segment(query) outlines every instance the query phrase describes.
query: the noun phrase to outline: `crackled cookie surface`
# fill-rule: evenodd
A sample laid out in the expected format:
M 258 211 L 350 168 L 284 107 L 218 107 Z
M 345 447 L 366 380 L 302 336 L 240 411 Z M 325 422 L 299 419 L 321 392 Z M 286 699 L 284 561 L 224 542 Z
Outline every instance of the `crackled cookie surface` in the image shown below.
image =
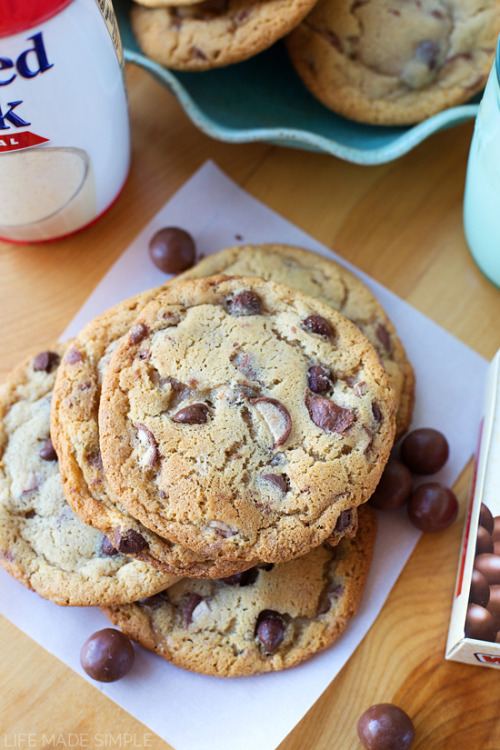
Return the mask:
M 84 524 L 66 503 L 59 472 L 57 456 L 50 440 L 50 421 L 51 395 L 57 368 L 64 350 L 60 345 L 52 351 L 41 353 L 14 370 L 0 389 L 0 563 L 9 573 L 42 596 L 62 605 L 93 605 L 129 602 L 160 591 L 178 579 L 160 573 L 145 563 L 132 560 L 120 554 L 110 546 L 102 533 Z
M 124 554 L 146 562 L 172 575 L 218 577 L 236 572 L 246 566 L 205 558 L 159 536 L 132 517 L 113 495 L 104 474 L 99 444 L 98 412 L 102 378 L 113 352 L 144 306 L 159 293 L 160 288 L 155 288 L 122 302 L 91 321 L 74 340 L 59 365 L 52 399 L 51 434 L 59 459 L 59 467 L 65 493 L 70 505 L 82 520 L 105 533 L 114 546 Z
M 139 45 L 146 55 L 166 67 L 181 70 L 205 70 L 242 61 L 266 49 L 296 26 L 314 5 L 315 0 L 207 0 L 198 4 L 159 8 L 133 7 L 131 14 L 132 27 Z
M 114 354 L 104 376 L 99 415 L 101 451 L 105 472 L 113 492 L 136 518 L 157 532 L 199 553 L 229 560 L 284 561 L 303 554 L 330 536 L 341 513 L 366 501 L 378 482 L 393 442 L 395 402 L 389 379 L 373 347 L 350 321 L 320 302 L 293 289 L 260 279 L 217 276 L 179 283 L 156 298 L 144 310 Z
M 368 506 L 359 509 L 360 527 L 355 539 L 343 539 L 335 549 L 323 544 L 300 558 L 281 564 L 255 567 L 240 575 L 224 580 L 197 581 L 184 579 L 165 592 L 144 602 L 104 609 L 104 613 L 131 638 L 180 667 L 201 673 L 217 676 L 241 676 L 284 669 L 295 665 L 333 643 L 357 611 L 362 595 L 371 560 L 376 531 L 375 516 Z
M 496 40 L 500 31 L 500 0 L 466 0 L 420 0 L 416 2 L 396 0 L 320 0 L 312 11 L 287 38 L 287 47 L 293 64 L 307 87 L 326 106 L 347 117 L 364 122 L 378 124 L 409 124 L 420 121 L 446 108 L 465 102 L 484 86 L 493 62 Z
M 204 259 L 191 269 L 180 276 L 178 280 L 208 276 L 218 273 L 230 275 L 255 276 L 285 284 L 320 300 L 350 319 L 368 338 L 377 351 L 390 378 L 398 404 L 396 423 L 397 437 L 405 433 L 410 426 L 414 401 L 414 376 L 413 369 L 406 356 L 404 348 L 384 310 L 369 289 L 355 276 L 342 266 L 315 253 L 291 246 L 268 244 L 229 247 Z

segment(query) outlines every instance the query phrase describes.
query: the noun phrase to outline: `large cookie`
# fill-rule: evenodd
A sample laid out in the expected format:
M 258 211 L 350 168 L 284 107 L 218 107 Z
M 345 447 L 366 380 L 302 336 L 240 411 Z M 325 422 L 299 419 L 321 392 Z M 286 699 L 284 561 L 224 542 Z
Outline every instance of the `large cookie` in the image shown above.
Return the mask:
M 104 376 L 99 413 L 100 442 L 104 470 L 113 492 L 127 509 L 146 526 L 200 554 L 229 560 L 279 562 L 300 556 L 329 537 L 341 513 L 368 500 L 378 482 L 394 440 L 395 398 L 387 375 L 373 347 L 354 324 L 324 304 L 289 287 L 255 278 L 217 276 L 180 282 L 149 303 L 113 355 Z
M 416 2 L 402 2 L 398 0 L 320 0 L 312 11 L 287 38 L 287 48 L 293 64 L 308 89 L 325 105 L 341 115 L 362 122 L 386 125 L 400 125 L 418 122 L 446 108 L 463 103 L 483 88 L 494 59 L 496 41 L 500 30 L 500 0 L 420 0 Z
M 159 8 L 133 7 L 131 14 L 131 22 L 138 44 L 147 56 L 168 68 L 180 70 L 197 71 L 220 67 L 245 60 L 266 49 L 296 26 L 312 8 L 316 0 L 207 0 L 198 4 Z
M 116 553 L 101 533 L 83 523 L 68 506 L 62 488 L 57 459 L 49 438 L 51 398 L 58 362 L 64 351 L 63 345 L 53 351 L 41 353 L 35 358 L 31 358 L 14 370 L 0 389 L 0 563 L 10 574 L 42 596 L 62 605 L 94 605 L 130 602 L 153 594 L 176 582 L 176 578 L 160 573 L 148 565 Z
M 99 445 L 98 412 L 102 378 L 112 353 L 143 307 L 159 293 L 160 288 L 154 288 L 120 303 L 93 320 L 82 330 L 61 362 L 54 388 L 51 421 L 51 435 L 57 451 L 64 490 L 71 508 L 85 521 L 105 533 L 115 546 L 125 554 L 147 562 L 172 575 L 218 577 L 231 574 L 249 566 L 205 558 L 159 536 L 132 517 L 112 495 L 103 470 Z
M 208 276 L 218 273 L 230 275 L 256 276 L 290 286 L 327 304 L 354 322 L 367 337 L 378 352 L 391 381 L 398 403 L 396 422 L 396 438 L 408 431 L 411 422 L 414 400 L 414 371 L 406 356 L 404 348 L 383 308 L 368 288 L 355 276 L 344 267 L 315 253 L 291 246 L 270 244 L 230 247 L 209 256 L 181 275 L 178 280 Z
M 103 609 L 108 618 L 134 640 L 180 667 L 208 675 L 233 677 L 280 670 L 292 667 L 333 643 L 357 611 L 362 595 L 371 560 L 376 531 L 375 515 L 367 505 L 359 509 L 360 527 L 355 539 L 343 539 L 335 549 L 323 544 L 300 558 L 273 566 L 257 567 L 225 581 L 206 581 L 183 580 L 173 586 L 163 595 L 153 597 L 147 602 Z

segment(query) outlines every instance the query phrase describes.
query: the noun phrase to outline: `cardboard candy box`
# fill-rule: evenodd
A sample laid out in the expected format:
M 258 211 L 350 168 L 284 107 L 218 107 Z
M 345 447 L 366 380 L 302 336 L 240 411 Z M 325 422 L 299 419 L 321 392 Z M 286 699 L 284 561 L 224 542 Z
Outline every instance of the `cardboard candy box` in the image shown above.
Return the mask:
M 485 396 L 468 511 L 466 518 L 455 594 L 447 643 L 446 659 L 468 663 L 500 668 L 500 350 L 495 356 L 488 370 Z

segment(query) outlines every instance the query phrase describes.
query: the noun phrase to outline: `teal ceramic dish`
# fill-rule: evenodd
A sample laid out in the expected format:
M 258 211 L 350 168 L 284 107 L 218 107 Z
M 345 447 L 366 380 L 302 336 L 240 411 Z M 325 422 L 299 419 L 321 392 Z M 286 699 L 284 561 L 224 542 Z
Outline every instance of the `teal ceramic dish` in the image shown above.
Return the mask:
M 331 154 L 346 161 L 364 165 L 382 164 L 398 158 L 408 152 L 435 132 L 458 124 L 476 117 L 479 101 L 448 109 L 412 127 L 383 127 L 360 124 L 336 115 L 318 102 L 306 89 L 292 67 L 282 43 L 276 44 L 268 50 L 247 61 L 224 68 L 198 73 L 188 73 L 168 70 L 143 55 L 136 44 L 129 22 L 130 0 L 115 0 L 115 8 L 125 52 L 125 59 L 146 69 L 176 97 L 188 116 L 201 131 L 216 139 L 233 143 L 261 142 Z

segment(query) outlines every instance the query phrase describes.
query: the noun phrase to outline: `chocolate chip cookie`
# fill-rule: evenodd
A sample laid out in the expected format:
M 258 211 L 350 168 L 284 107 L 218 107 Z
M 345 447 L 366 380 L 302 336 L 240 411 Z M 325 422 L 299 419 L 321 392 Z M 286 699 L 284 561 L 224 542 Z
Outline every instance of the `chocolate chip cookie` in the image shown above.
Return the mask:
M 500 30 L 500 0 L 473 1 L 465 3 L 460 0 L 420 0 L 414 3 L 393 0 L 319 0 L 312 11 L 288 37 L 286 43 L 291 60 L 307 88 L 325 105 L 341 115 L 361 122 L 386 125 L 405 125 L 421 121 L 448 107 L 463 103 L 483 88 L 494 59 L 496 41 Z
M 359 512 L 360 528 L 355 539 L 344 539 L 333 549 L 327 545 L 321 545 L 298 559 L 275 565 L 260 565 L 229 579 L 197 581 L 184 579 L 165 592 L 140 603 L 102 609 L 108 618 L 134 640 L 180 667 L 203 674 L 232 677 L 281 670 L 294 666 L 333 643 L 356 613 L 362 596 L 371 560 L 376 531 L 375 514 L 365 505 Z
M 133 7 L 131 14 L 132 28 L 141 49 L 147 56 L 168 68 L 190 71 L 199 71 L 223 66 L 242 61 L 266 49 L 296 26 L 312 8 L 316 0 L 206 0 L 194 5 L 181 5 L 159 8 Z
M 10 574 L 42 596 L 62 605 L 91 605 L 124 603 L 154 594 L 175 582 L 176 578 L 160 573 L 145 563 L 133 560 L 118 553 L 101 533 L 86 525 L 75 515 L 66 502 L 59 473 L 57 455 L 52 444 L 49 431 L 50 421 L 51 395 L 57 368 L 64 351 L 64 346 L 57 346 L 51 351 L 42 352 L 24 363 L 11 373 L 5 384 L 0 387 L 0 563 Z
M 220 577 L 234 573 L 249 566 L 205 558 L 162 538 L 133 518 L 113 496 L 104 474 L 99 445 L 98 412 L 102 378 L 112 353 L 143 307 L 159 293 L 160 288 L 155 288 L 122 302 L 91 321 L 76 338 L 60 363 L 52 400 L 51 433 L 59 459 L 59 466 L 65 494 L 71 507 L 83 521 L 105 533 L 113 545 L 124 554 L 146 562 L 171 575 Z
M 182 274 L 178 279 L 195 278 L 221 273 L 229 275 L 256 276 L 287 285 L 320 300 L 350 319 L 365 334 L 377 351 L 388 374 L 398 402 L 396 421 L 396 437 L 403 435 L 410 426 L 414 402 L 414 372 L 394 327 L 380 304 L 369 289 L 355 276 L 344 267 L 319 255 L 299 248 L 274 244 L 229 247 L 204 259 L 191 269 Z
M 99 414 L 101 452 L 105 473 L 113 492 L 133 516 L 155 532 L 203 555 L 227 560 L 280 562 L 300 556 L 324 541 L 334 530 L 341 512 L 366 502 L 377 484 L 393 443 L 396 405 L 390 381 L 373 347 L 352 322 L 322 303 L 291 288 L 255 278 L 216 276 L 179 282 L 147 305 L 111 358 L 103 382 Z

